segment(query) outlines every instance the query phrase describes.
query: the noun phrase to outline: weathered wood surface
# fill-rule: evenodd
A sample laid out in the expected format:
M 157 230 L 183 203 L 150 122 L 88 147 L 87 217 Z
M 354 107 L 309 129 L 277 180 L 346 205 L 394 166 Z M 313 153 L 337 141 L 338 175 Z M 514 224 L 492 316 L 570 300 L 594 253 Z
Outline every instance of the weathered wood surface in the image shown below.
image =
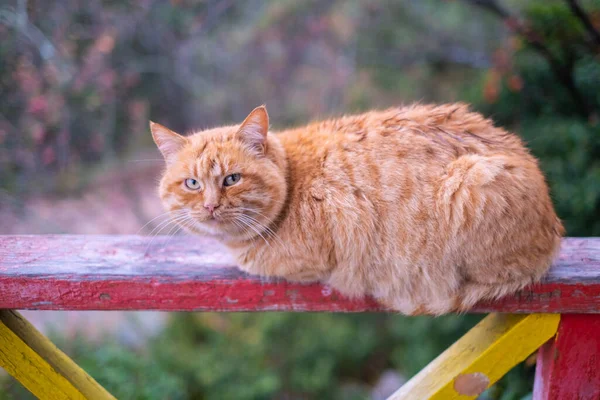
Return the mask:
M 199 237 L 151 238 L 136 236 L 90 236 L 53 235 L 49 236 L 0 236 L 0 308 L 18 309 L 73 310 L 158 310 L 267 311 L 271 310 L 294 311 L 332 311 L 339 312 L 384 311 L 373 299 L 346 299 L 326 286 L 318 284 L 304 285 L 251 276 L 239 271 L 225 249 L 215 241 Z M 571 238 L 564 241 L 561 253 L 545 281 L 513 296 L 491 303 L 478 304 L 473 312 L 492 312 L 529 313 L 533 312 L 600 313 L 600 238 Z
M 387 400 L 409 400 L 418 399 L 441 400 L 453 400 L 474 399 L 486 390 L 518 363 L 524 360 L 549 339 L 555 335 L 561 316 L 557 314 L 533 314 L 529 315 L 505 314 L 490 314 L 423 369 Z
M 81 399 L 114 400 L 115 398 L 111 395 L 92 378 L 15 311 L 7 310 L 0 310 L 0 367 L 2 367 L 38 398 L 45 399 L 60 400 Z
M 566 399 L 589 400 L 600 400 L 600 315 L 564 314 L 561 318 L 556 337 L 544 345 L 538 353 L 533 396 L 533 400 L 562 400 Z

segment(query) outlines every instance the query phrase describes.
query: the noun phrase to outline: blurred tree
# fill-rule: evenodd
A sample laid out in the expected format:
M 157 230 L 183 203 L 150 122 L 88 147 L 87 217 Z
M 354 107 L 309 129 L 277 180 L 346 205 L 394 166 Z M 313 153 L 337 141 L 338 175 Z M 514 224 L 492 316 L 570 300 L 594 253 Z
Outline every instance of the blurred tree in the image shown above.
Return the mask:
M 7 0 L 0 5 L 0 139 L 0 189 L 17 196 L 83 187 L 86 166 L 112 160 L 133 148 L 150 143 L 147 127 L 149 116 L 181 132 L 242 119 L 254 105 L 266 103 L 276 127 L 313 117 L 424 98 L 437 101 L 450 100 L 472 70 L 489 66 L 489 51 L 501 40 L 501 25 L 469 21 L 470 35 L 463 34 L 467 10 L 451 4 L 440 11 L 436 0 L 397 2 L 379 0 L 367 3 L 341 0 L 295 2 L 235 1 L 171 1 L 148 0 L 140 2 Z
M 550 185 L 559 216 L 563 219 L 569 236 L 600 236 L 600 48 L 595 40 L 598 27 L 588 26 L 593 21 L 600 26 L 600 3 L 587 1 L 585 10 L 575 1 L 533 1 L 524 5 L 520 19 L 510 14 L 494 0 L 466 0 L 490 11 L 504 20 L 514 35 L 506 46 L 497 50 L 494 64 L 483 80 L 483 103 L 479 93 L 471 91 L 471 97 L 484 113 L 490 115 L 501 125 L 511 127 L 523 136 L 534 154 L 539 158 Z

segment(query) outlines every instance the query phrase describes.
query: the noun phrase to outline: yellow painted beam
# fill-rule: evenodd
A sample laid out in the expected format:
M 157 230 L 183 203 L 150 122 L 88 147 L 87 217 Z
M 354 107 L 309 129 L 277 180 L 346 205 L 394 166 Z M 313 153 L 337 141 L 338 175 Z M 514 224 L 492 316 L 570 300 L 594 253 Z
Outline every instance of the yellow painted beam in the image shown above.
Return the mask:
M 493 384 L 517 364 L 524 360 L 556 333 L 560 318 L 559 314 L 532 314 L 528 315 L 490 314 L 393 394 L 388 400 L 428 400 L 474 399 Z
M 100 400 L 115 399 L 92 378 L 18 313 L 10 310 L 0 310 L 0 366 L 4 369 L 36 396 L 41 399 L 96 399 Z

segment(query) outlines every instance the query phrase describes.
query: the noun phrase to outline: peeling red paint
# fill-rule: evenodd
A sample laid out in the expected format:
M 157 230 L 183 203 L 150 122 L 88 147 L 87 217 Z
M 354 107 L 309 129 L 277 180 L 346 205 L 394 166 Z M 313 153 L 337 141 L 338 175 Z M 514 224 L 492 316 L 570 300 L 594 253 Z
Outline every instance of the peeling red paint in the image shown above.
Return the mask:
M 557 283 L 545 283 L 534 285 L 514 295 L 492 302 L 483 302 L 475 306 L 472 311 L 477 312 L 542 313 L 600 313 L 600 267 L 598 270 L 599 282 L 589 282 L 580 284 L 574 281 L 570 284 L 565 282 Z
M 382 311 L 381 307 L 372 299 L 351 300 L 342 298 L 332 301 L 330 297 L 322 296 L 322 285 L 300 285 L 283 282 L 262 283 L 254 279 L 220 280 L 174 280 L 161 278 L 117 277 L 97 279 L 87 276 L 80 280 L 73 277 L 69 279 L 58 279 L 47 277 L 8 277 L 0 276 L 0 308 L 19 309 L 63 310 L 153 310 L 176 311 L 262 311 L 276 310 L 297 311 L 334 311 L 339 312 Z
M 60 236 L 0 236 L 0 308 L 60 310 L 140 310 L 191 311 L 197 310 L 226 311 L 326 311 L 341 312 L 386 311 L 371 298 L 349 300 L 326 286 L 318 284 L 304 285 L 250 276 L 238 270 L 228 253 L 217 243 L 206 238 L 184 237 L 170 240 L 162 237 L 152 239 L 136 236 Z M 480 303 L 472 312 L 533 312 L 600 313 L 600 239 L 566 239 L 559 258 L 545 281 L 515 295 L 493 302 Z
M 556 338 L 545 344 L 539 351 L 534 388 L 533 400 L 567 400 L 571 399 L 584 400 L 600 400 L 600 315 L 566 314 L 562 315 Z

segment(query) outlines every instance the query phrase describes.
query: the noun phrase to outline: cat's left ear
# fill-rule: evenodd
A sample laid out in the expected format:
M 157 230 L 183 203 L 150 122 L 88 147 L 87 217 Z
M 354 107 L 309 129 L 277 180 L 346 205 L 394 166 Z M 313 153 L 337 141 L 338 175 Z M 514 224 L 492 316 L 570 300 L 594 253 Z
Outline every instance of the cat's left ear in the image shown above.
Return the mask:
M 262 153 L 266 153 L 266 141 L 269 124 L 269 119 L 266 106 L 262 105 L 254 109 L 246 118 L 240 126 L 238 133 L 241 140 L 247 144 L 253 149 L 260 151 Z
M 167 164 L 171 163 L 182 148 L 187 144 L 188 140 L 186 137 L 182 136 L 159 124 L 150 121 L 150 127 L 154 141 L 162 154 Z

